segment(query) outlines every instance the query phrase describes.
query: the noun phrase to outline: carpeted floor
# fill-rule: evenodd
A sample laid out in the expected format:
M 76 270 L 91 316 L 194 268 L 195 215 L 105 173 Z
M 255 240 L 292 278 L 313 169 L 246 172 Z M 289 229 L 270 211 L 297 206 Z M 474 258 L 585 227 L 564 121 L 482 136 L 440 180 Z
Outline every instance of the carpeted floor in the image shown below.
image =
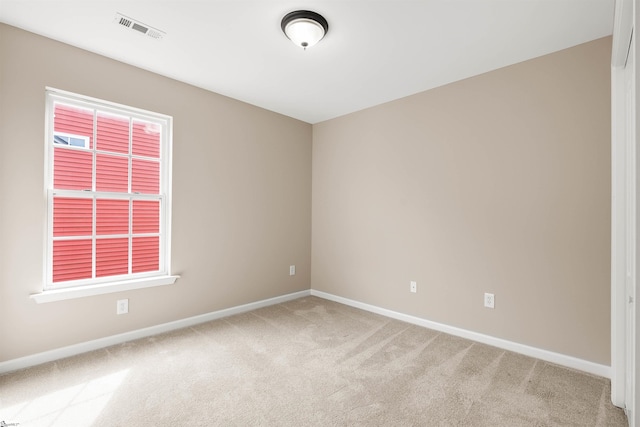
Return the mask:
M 2 376 L 0 376 L 0 421 L 19 422 L 21 427 L 46 426 L 366 426 L 627 426 L 625 414 L 610 403 L 610 384 L 608 380 L 474 342 L 394 320 L 315 297 L 308 297 L 169 333 L 115 346 Z

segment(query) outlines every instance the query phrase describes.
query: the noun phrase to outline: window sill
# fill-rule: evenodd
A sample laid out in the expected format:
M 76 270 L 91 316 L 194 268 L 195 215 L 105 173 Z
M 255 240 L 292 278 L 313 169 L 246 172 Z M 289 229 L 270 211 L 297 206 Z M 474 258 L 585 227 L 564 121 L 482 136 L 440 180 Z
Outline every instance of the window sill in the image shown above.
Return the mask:
M 150 287 L 169 285 L 173 284 L 181 276 L 173 275 L 163 276 L 148 278 L 123 281 L 73 288 L 50 290 L 35 294 L 30 295 L 30 298 L 34 300 L 37 304 L 85 297 L 132 290 Z

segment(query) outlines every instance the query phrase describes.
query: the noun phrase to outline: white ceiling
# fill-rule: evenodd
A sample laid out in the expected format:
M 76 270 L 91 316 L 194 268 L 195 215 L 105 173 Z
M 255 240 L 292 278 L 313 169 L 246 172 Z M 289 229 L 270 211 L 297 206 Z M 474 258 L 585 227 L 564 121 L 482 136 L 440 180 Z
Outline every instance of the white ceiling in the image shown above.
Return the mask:
M 0 0 L 0 21 L 60 41 L 310 123 L 315 123 L 609 35 L 613 27 L 614 0 L 256 0 Z M 286 13 L 300 9 L 314 10 L 329 21 L 329 33 L 319 44 L 305 51 L 292 44 L 280 30 L 280 21 Z M 114 23 L 116 11 L 167 33 L 160 42 Z

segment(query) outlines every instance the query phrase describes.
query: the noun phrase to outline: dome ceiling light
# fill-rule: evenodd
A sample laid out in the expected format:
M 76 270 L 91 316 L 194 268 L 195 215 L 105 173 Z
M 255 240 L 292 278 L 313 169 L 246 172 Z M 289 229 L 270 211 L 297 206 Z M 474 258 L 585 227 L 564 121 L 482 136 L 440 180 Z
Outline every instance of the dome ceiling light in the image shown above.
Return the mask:
M 295 44 L 305 49 L 314 45 L 322 39 L 328 33 L 328 24 L 325 18 L 315 12 L 303 10 L 291 12 L 284 16 L 281 23 L 282 32 Z

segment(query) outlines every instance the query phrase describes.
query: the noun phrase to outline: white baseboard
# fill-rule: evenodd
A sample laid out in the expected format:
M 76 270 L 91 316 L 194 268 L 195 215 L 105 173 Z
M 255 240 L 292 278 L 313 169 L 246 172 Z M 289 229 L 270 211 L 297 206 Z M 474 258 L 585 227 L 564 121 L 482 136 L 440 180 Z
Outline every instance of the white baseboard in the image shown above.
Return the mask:
M 166 332 L 183 328 L 237 314 L 277 304 L 310 295 L 310 291 L 306 290 L 242 305 L 171 322 L 120 334 L 81 343 L 52 350 L 7 361 L 0 363 L 0 374 L 6 373 L 91 351 L 134 340 Z
M 242 305 L 159 325 L 85 342 L 7 361 L 0 363 L 0 374 L 6 373 L 122 343 L 133 340 L 187 327 L 276 304 L 311 295 L 424 327 L 486 344 L 592 374 L 607 378 L 611 378 L 611 367 L 598 364 L 573 357 L 525 345 L 424 319 L 315 290 L 306 290 Z
M 611 375 L 611 367 L 569 356 L 482 334 L 405 314 L 323 292 L 311 289 L 311 295 L 357 308 L 413 324 L 475 341 L 535 358 L 610 379 Z

